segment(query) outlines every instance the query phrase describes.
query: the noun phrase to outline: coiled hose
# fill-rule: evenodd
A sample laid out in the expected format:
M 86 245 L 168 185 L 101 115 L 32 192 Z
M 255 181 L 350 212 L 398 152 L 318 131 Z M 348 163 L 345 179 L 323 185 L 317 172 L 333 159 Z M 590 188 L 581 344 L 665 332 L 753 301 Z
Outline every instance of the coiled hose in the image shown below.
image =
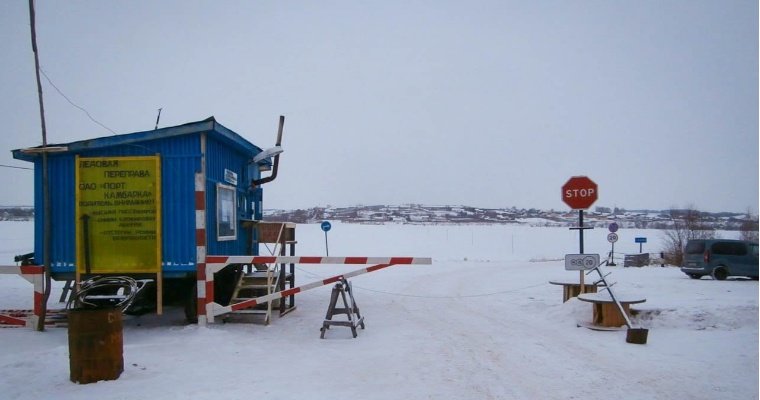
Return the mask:
M 66 305 L 66 309 L 96 309 L 108 307 L 121 309 L 122 311 L 129 307 L 133 301 L 139 289 L 138 283 L 135 279 L 125 276 L 119 276 L 105 277 L 97 276 L 80 283 L 80 289 L 73 294 Z

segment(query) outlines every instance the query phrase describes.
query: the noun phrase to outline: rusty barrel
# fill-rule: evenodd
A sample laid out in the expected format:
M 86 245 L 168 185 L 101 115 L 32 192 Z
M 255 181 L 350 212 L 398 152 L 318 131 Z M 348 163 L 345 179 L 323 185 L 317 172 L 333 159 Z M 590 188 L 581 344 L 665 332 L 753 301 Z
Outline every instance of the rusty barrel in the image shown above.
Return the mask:
M 70 381 L 83 384 L 95 382 L 102 380 L 116 380 L 123 371 L 123 335 L 122 314 L 120 309 L 110 308 L 100 309 L 73 309 L 68 311 L 68 333 L 70 364 Z

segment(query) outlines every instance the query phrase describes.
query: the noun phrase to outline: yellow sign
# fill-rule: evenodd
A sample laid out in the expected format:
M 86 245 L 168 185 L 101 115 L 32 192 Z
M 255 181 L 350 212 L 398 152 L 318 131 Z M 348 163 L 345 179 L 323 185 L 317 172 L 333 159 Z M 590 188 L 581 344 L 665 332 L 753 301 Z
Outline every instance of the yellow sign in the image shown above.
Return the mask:
M 76 226 L 77 272 L 89 274 L 110 273 L 158 273 L 161 269 L 161 181 L 160 158 L 156 156 L 141 157 L 76 157 Z

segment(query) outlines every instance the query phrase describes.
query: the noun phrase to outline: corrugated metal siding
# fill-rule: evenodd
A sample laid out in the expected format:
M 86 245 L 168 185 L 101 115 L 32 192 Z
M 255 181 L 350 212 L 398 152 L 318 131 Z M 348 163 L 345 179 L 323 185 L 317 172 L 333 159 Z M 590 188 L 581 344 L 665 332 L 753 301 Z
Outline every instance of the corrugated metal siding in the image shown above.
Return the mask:
M 196 172 L 200 170 L 201 155 L 198 136 L 194 136 L 192 143 L 187 143 L 194 147 L 187 152 L 175 155 L 166 155 L 162 157 L 162 227 L 164 271 L 195 271 L 196 257 L 195 228 L 195 194 L 194 177 Z
M 195 271 L 196 254 L 195 229 L 194 173 L 200 169 L 200 148 L 199 135 L 188 135 L 144 142 L 138 145 L 115 146 L 81 153 L 82 157 L 104 157 L 161 155 L 162 191 L 162 258 L 164 272 L 176 272 Z M 75 223 L 75 155 L 50 156 L 52 207 L 53 235 L 51 257 L 51 264 L 55 273 L 73 272 L 76 259 L 75 250 L 76 246 Z M 35 219 L 35 258 L 42 263 L 43 227 L 44 215 L 42 206 L 41 161 L 35 162 L 35 211 L 39 217 Z
M 146 141 L 136 144 L 118 145 L 79 152 L 81 157 L 105 157 L 161 155 L 162 191 L 162 250 L 163 272 L 170 273 L 194 272 L 196 263 L 194 181 L 196 172 L 201 171 L 201 132 Z M 206 160 L 207 254 L 234 255 L 246 255 L 251 239 L 238 223 L 238 239 L 229 241 L 218 241 L 216 234 L 216 183 L 224 183 L 224 170 L 228 169 L 238 174 L 237 195 L 237 217 L 249 219 L 253 217 L 260 218 L 253 210 L 261 208 L 261 188 L 255 192 L 248 189 L 251 180 L 261 178 L 257 167 L 249 168 L 248 162 L 252 156 L 245 149 L 207 134 Z M 76 171 L 74 154 L 50 155 L 50 184 L 52 197 L 52 240 L 51 263 L 54 274 L 74 273 L 76 260 L 75 181 Z M 36 159 L 35 164 L 35 255 L 37 262 L 43 262 L 43 228 L 44 214 L 42 198 L 42 182 L 41 159 Z M 258 255 L 258 249 L 254 248 L 253 253 Z
M 208 254 L 217 255 L 247 255 L 249 244 L 252 240 L 238 223 L 237 240 L 217 241 L 216 211 L 216 187 L 217 183 L 230 184 L 224 180 L 224 170 L 228 169 L 238 174 L 237 195 L 237 219 L 245 218 L 249 220 L 252 216 L 251 209 L 253 201 L 253 193 L 249 189 L 251 179 L 258 178 L 257 169 L 254 177 L 250 175 L 248 165 L 251 155 L 236 150 L 212 137 L 208 137 L 206 149 L 206 170 L 207 184 L 206 193 L 207 215 L 207 246 Z M 259 254 L 255 248 L 252 253 Z
M 75 260 L 75 226 L 73 221 L 75 213 L 74 184 L 74 157 L 70 155 L 48 156 L 49 170 L 49 184 L 51 196 L 51 265 L 53 272 L 69 272 L 74 270 Z M 42 190 L 42 162 L 40 158 L 35 163 L 35 258 L 38 263 L 43 263 L 44 217 Z

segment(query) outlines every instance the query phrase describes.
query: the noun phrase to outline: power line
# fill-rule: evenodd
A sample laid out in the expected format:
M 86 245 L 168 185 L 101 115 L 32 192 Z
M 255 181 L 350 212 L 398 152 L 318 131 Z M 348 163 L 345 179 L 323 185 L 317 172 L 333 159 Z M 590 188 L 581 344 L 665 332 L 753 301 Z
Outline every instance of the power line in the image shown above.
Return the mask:
M 484 297 L 513 293 L 528 289 L 545 285 L 545 281 L 541 283 L 509 289 L 492 292 L 457 295 L 420 295 L 394 292 L 384 291 L 372 289 L 355 285 L 353 285 L 354 288 L 381 294 L 402 297 L 433 299 L 458 299 Z M 296 267 L 301 272 L 318 279 L 324 279 L 324 277 L 306 270 Z
M 543 282 L 542 283 L 510 289 L 493 292 L 475 294 L 453 295 L 420 295 L 391 292 L 376 290 L 364 287 L 353 285 L 353 287 L 362 290 L 394 296 L 419 298 L 436 299 L 459 299 L 468 298 L 485 297 L 504 294 L 513 293 L 524 290 L 545 285 Z
M 14 166 L 8 165 L 0 164 L 0 167 L 9 168 L 20 169 L 29 170 L 33 170 L 33 168 L 25 167 Z
M 40 67 L 40 71 L 45 78 L 55 90 L 73 106 L 77 108 L 86 114 L 89 119 L 95 123 L 106 129 L 115 135 L 117 134 L 115 131 L 93 118 L 87 110 L 80 106 L 76 104 L 70 99 L 58 88 Z

